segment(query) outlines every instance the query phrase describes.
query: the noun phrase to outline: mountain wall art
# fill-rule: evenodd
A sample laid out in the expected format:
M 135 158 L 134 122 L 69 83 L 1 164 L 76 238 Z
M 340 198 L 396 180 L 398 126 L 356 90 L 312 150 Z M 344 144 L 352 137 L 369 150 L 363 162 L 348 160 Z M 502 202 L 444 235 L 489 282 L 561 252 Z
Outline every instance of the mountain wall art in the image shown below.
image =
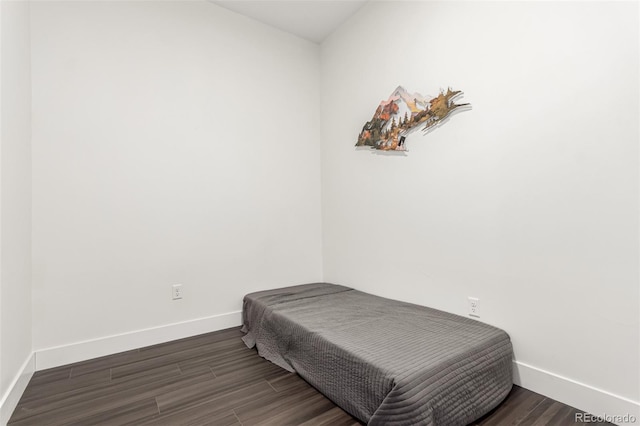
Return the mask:
M 382 101 L 376 110 L 371 120 L 364 125 L 355 147 L 366 146 L 376 150 L 391 151 L 406 151 L 405 144 L 406 136 L 421 126 L 425 134 L 444 122 L 453 112 L 467 110 L 471 107 L 469 103 L 456 104 L 455 100 L 464 94 L 460 91 L 448 88 L 446 92 L 442 89 L 437 97 L 425 97 L 418 93 L 409 93 L 400 85 L 386 101 Z

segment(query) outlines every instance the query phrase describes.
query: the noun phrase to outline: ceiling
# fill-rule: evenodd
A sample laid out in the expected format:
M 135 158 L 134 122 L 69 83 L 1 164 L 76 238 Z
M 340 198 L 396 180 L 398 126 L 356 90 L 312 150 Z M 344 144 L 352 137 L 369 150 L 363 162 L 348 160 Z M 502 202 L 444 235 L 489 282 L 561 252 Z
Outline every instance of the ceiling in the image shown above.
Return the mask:
M 279 29 L 309 40 L 316 43 L 320 43 L 367 2 L 367 0 L 211 0 L 215 4 L 259 21 Z

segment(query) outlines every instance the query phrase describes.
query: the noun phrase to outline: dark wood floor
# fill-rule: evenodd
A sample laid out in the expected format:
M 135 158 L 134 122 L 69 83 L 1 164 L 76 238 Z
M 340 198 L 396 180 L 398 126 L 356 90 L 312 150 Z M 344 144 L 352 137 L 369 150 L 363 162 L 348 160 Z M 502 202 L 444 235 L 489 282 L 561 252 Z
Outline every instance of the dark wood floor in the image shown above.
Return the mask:
M 242 343 L 240 329 L 234 328 L 41 371 L 35 373 L 9 422 L 9 426 L 35 425 L 39 426 L 72 425 L 217 425 L 278 425 L 357 425 L 361 424 L 322 395 L 296 375 L 285 371 L 258 356 L 255 350 L 249 349 Z M 505 402 L 473 425 L 575 425 L 574 417 L 577 410 L 519 387 L 515 386 Z

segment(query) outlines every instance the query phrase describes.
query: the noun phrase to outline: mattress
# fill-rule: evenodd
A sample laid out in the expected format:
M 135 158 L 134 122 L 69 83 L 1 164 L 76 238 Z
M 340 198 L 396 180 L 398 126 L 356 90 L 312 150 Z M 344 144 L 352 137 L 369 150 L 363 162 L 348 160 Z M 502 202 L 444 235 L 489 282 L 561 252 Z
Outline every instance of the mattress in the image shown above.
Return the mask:
M 466 425 L 486 414 L 506 397 L 512 386 L 512 345 L 506 332 L 482 322 L 422 306 L 379 297 L 339 285 L 315 283 L 257 292 L 246 295 L 243 302 L 243 339 L 248 347 L 257 347 L 259 355 L 287 370 L 296 373 L 350 414 L 370 425 Z

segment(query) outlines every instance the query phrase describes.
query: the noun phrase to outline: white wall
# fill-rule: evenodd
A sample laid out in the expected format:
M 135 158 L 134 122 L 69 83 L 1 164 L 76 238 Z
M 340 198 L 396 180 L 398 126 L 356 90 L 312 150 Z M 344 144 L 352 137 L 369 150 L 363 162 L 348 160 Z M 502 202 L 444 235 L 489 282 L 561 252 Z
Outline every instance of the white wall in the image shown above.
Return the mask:
M 389 297 L 418 303 L 465 315 L 467 296 L 479 297 L 482 320 L 506 329 L 513 339 L 516 361 L 556 380 L 553 389 L 577 381 L 585 389 L 638 407 L 639 391 L 638 131 L 639 127 L 638 82 L 638 4 L 601 2 L 442 2 L 371 2 L 322 45 L 323 154 L 322 174 L 324 258 L 324 279 Z M 408 90 L 434 94 L 448 86 L 464 91 L 474 110 L 453 116 L 448 123 L 424 137 L 419 131 L 407 138 L 408 156 L 377 155 L 353 149 L 359 132 L 378 106 L 400 83 Z
M 31 104 L 29 2 L 0 1 L 0 8 L 0 170 L 0 411 L 0 425 L 13 408 L 22 389 L 14 389 L 26 384 L 23 375 L 32 373 L 25 366 L 30 358 L 32 349 L 31 334 L 31 134 L 30 108 Z
M 32 5 L 33 115 L 33 246 L 34 348 L 38 350 L 241 310 L 242 295 L 258 289 L 322 280 L 320 182 L 319 47 L 203 1 L 195 2 L 39 2 Z M 170 288 L 176 282 L 184 285 L 184 300 L 172 302 Z

